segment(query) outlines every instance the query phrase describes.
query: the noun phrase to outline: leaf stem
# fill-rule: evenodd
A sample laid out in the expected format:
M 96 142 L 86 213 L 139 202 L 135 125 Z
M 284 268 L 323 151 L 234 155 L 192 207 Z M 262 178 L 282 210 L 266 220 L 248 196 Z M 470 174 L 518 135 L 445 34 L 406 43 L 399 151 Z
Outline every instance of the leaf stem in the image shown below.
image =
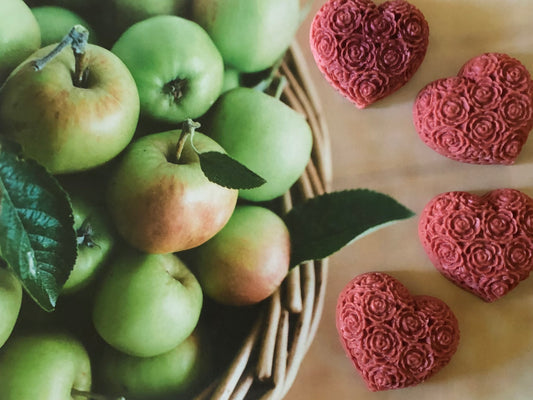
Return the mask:
M 181 135 L 176 147 L 176 162 L 179 163 L 185 143 L 189 135 L 191 135 L 191 140 L 194 133 L 196 129 L 197 129 L 201 126 L 200 123 L 196 122 L 189 118 L 183 122 Z
M 33 62 L 34 69 L 38 71 L 42 70 L 46 64 L 59 54 L 64 48 L 70 45 L 74 54 L 75 60 L 74 83 L 75 86 L 82 87 L 87 75 L 87 69 L 85 66 L 86 62 L 85 55 L 85 48 L 88 41 L 89 31 L 81 25 L 75 25 L 56 47 L 49 53 L 45 56 Z

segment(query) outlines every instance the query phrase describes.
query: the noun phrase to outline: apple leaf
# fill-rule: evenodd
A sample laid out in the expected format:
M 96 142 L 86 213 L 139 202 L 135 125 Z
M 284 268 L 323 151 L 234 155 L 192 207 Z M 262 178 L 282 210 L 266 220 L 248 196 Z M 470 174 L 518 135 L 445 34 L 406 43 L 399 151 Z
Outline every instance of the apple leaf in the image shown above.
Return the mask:
M 261 186 L 267 181 L 258 175 L 239 162 L 224 153 L 213 151 L 198 153 L 200 161 L 201 168 L 207 178 L 211 181 L 225 187 L 233 189 L 249 189 Z
M 8 265 L 18 278 L 28 294 L 46 311 L 52 311 L 63 285 L 68 277 L 76 259 L 76 237 L 74 229 L 72 212 L 67 195 L 53 176 L 49 174 L 45 168 L 33 160 L 23 158 L 19 145 L 1 137 L 0 142 L 0 256 Z
M 387 195 L 366 189 L 354 189 L 323 194 L 296 205 L 288 212 L 284 218 L 291 236 L 291 266 L 295 266 L 305 261 L 322 259 L 327 257 L 359 238 L 393 222 L 412 217 L 414 213 Z

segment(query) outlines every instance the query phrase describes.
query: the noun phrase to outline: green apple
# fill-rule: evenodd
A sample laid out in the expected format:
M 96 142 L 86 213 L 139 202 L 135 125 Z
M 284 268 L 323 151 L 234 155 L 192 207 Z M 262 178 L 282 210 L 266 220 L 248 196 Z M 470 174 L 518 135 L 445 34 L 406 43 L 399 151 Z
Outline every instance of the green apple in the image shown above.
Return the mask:
M 72 336 L 62 333 L 32 333 L 26 335 L 12 336 L 0 351 L 0 399 L 5 400 L 81 400 L 83 397 L 73 395 L 73 390 L 86 391 L 90 390 L 91 384 L 91 369 L 89 357 L 83 345 Z
M 74 193 L 70 192 L 70 199 L 73 212 L 74 222 L 74 226 L 77 236 L 77 256 L 75 264 L 62 290 L 63 295 L 75 292 L 85 287 L 91 282 L 102 267 L 108 260 L 113 248 L 115 242 L 114 229 L 110 220 L 104 207 L 91 201 L 80 193 Z
M 97 379 L 99 392 L 115 395 L 121 395 L 129 399 L 145 399 L 149 400 L 185 398 L 197 384 L 204 368 L 204 359 L 208 359 L 205 343 L 200 343 L 200 338 L 196 331 L 172 350 L 154 357 L 134 357 L 118 351 L 109 346 L 105 346 L 97 366 L 98 375 Z
M 184 17 L 187 15 L 189 6 L 191 0 L 152 0 L 148 1 L 128 0 L 109 0 L 106 9 L 112 13 L 114 23 L 117 29 L 121 31 L 136 23 L 154 16 L 161 15 L 174 15 Z
M 0 131 L 21 144 L 26 155 L 35 159 L 55 174 L 83 171 L 102 165 L 119 154 L 132 139 L 139 117 L 139 99 L 135 83 L 126 66 L 113 53 L 99 46 L 88 44 L 78 64 L 72 52 L 64 49 L 38 71 L 34 64 L 50 53 L 55 45 L 41 48 L 15 69 L 0 89 Z M 84 73 L 78 75 L 72 73 L 79 70 Z M 82 80 L 77 81 L 76 76 Z
M 224 93 L 232 89 L 240 86 L 241 84 L 241 72 L 231 67 L 226 67 L 224 71 L 224 75 L 223 86 L 221 92 L 222 93 Z
M 39 26 L 35 18 L 30 9 L 23 0 L 2 0 L 0 3 L 0 86 L 7 77 L 10 72 L 20 63 L 41 46 L 41 36 Z
M 238 205 L 229 221 L 223 229 L 210 240 L 192 251 L 192 260 L 193 270 L 204 291 L 205 295 L 222 304 L 239 306 L 255 304 L 270 296 L 279 286 L 288 272 L 290 261 L 290 238 L 288 230 L 283 220 L 272 211 L 264 207 L 253 205 Z
M 109 26 L 112 24 L 114 16 L 109 12 L 109 7 L 108 0 L 24 0 L 31 8 L 44 7 L 58 7 L 69 10 L 87 22 L 89 26 L 82 24 L 87 27 L 94 27 L 94 32 L 90 32 L 94 40 L 95 34 L 98 41 L 91 40 L 92 43 L 97 43 L 104 47 L 109 48 L 113 42 L 110 37 Z M 58 17 L 58 23 L 62 21 Z
M 86 20 L 74 12 L 63 7 L 53 6 L 41 6 L 32 8 L 31 10 L 39 25 L 41 34 L 41 46 L 48 46 L 48 45 L 60 42 L 73 26 L 79 24 L 85 26 L 89 31 L 89 42 L 93 43 L 97 43 L 97 38 L 95 33 Z
M 179 160 L 176 156 L 183 130 L 173 130 L 148 135 L 135 140 L 128 148 L 119 161 L 110 178 L 107 199 L 108 208 L 118 231 L 125 240 L 133 246 L 148 253 L 170 253 L 189 249 L 198 246 L 213 236 L 226 224 L 232 213 L 237 201 L 238 191 L 220 186 L 208 180 L 201 169 L 199 159 L 191 143 L 192 135 L 187 136 Z M 194 146 L 199 152 L 210 151 L 224 152 L 222 148 L 214 141 L 201 133 L 194 133 Z
M 309 161 L 312 147 L 312 132 L 304 116 L 276 98 L 254 89 L 243 87 L 239 87 L 222 94 L 215 104 L 205 117 L 203 130 L 226 150 L 229 155 L 265 179 L 266 183 L 257 188 L 241 190 L 239 194 L 241 198 L 253 201 L 269 201 L 284 194 L 300 177 Z
M 192 333 L 198 322 L 202 306 L 203 298 L 202 290 L 197 280 L 187 267 L 176 255 L 170 254 L 152 255 L 135 251 L 125 247 L 109 265 L 95 294 L 93 313 L 93 322 L 97 332 L 108 344 L 120 351 L 137 357 L 152 357 L 166 352 L 177 346 Z
M 27 4 L 28 4 L 32 7 L 44 6 L 49 5 L 56 6 L 68 9 L 73 11 L 77 13 L 83 12 L 87 12 L 97 6 L 105 0 L 89 0 L 91 1 L 83 0 L 25 0 Z
M 141 113 L 151 118 L 172 123 L 182 122 L 189 118 L 194 119 L 204 114 L 211 106 L 220 94 L 222 88 L 224 68 L 222 58 L 218 50 L 206 32 L 196 23 L 180 17 L 164 15 L 152 17 L 134 24 L 123 33 L 112 47 L 112 51 L 128 66 L 137 84 L 141 103 Z
M 14 274 L 4 267 L 0 267 L 0 347 L 2 347 L 11 334 L 19 315 L 22 299 L 22 287 Z
M 257 72 L 272 66 L 277 60 L 281 58 L 289 46 L 299 26 L 300 13 L 299 9 L 300 0 L 193 0 L 193 20 L 199 23 L 210 35 L 222 55 L 224 62 L 243 72 Z

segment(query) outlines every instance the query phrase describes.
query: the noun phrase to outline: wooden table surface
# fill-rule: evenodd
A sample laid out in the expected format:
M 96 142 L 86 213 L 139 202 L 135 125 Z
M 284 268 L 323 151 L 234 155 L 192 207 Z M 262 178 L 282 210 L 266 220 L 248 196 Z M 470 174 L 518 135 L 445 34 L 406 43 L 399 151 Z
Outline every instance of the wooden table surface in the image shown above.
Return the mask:
M 505 400 L 532 399 L 533 392 L 533 278 L 524 281 L 504 298 L 489 304 L 460 289 L 441 276 L 429 261 L 418 240 L 417 231 L 418 215 L 410 219 L 382 229 L 346 247 L 331 257 L 326 299 L 320 327 L 286 400 L 304 400 L 461 399 Z M 411 110 L 415 96 L 422 87 L 436 79 L 455 75 L 467 60 L 484 52 L 504 52 L 518 59 L 533 72 L 533 0 L 411 0 L 424 14 L 430 26 L 430 43 L 424 62 L 411 81 L 394 94 L 365 110 L 359 110 L 331 88 L 322 77 L 315 65 L 308 44 L 308 34 L 311 18 L 325 0 L 318 0 L 298 33 L 298 37 L 323 106 L 331 137 L 333 160 L 333 189 L 368 188 L 391 195 L 419 215 L 426 203 L 440 192 L 463 190 L 480 194 L 493 189 L 506 187 L 518 189 L 533 197 L 533 142 L 527 142 L 514 166 L 484 166 L 465 164 L 450 160 L 434 152 L 420 140 L 413 126 Z M 461 331 L 461 341 L 457 352 L 448 366 L 424 383 L 413 388 L 375 393 L 369 392 L 345 355 L 339 341 L 335 326 L 335 306 L 339 292 L 354 276 L 369 271 L 384 271 L 401 280 L 413 294 L 425 294 L 438 297 L 447 302 L 458 318 Z

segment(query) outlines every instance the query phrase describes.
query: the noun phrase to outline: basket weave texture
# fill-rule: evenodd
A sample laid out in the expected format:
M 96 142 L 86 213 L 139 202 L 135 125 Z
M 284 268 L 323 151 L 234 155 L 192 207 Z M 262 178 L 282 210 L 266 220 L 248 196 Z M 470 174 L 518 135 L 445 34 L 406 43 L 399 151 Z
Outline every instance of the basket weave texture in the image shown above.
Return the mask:
M 280 400 L 285 396 L 293 383 L 305 355 L 315 335 L 322 313 L 328 268 L 328 259 L 304 263 L 292 269 L 278 290 L 265 301 L 251 329 L 228 368 L 207 388 L 193 400 Z M 293 44 L 287 52 L 277 73 L 285 77 L 287 81 L 280 99 L 297 111 L 305 115 L 313 133 L 314 142 L 310 161 L 301 177 L 283 197 L 283 209 L 286 213 L 293 205 L 328 191 L 331 183 L 331 157 L 329 137 L 318 97 L 309 75 L 303 54 L 297 45 Z

